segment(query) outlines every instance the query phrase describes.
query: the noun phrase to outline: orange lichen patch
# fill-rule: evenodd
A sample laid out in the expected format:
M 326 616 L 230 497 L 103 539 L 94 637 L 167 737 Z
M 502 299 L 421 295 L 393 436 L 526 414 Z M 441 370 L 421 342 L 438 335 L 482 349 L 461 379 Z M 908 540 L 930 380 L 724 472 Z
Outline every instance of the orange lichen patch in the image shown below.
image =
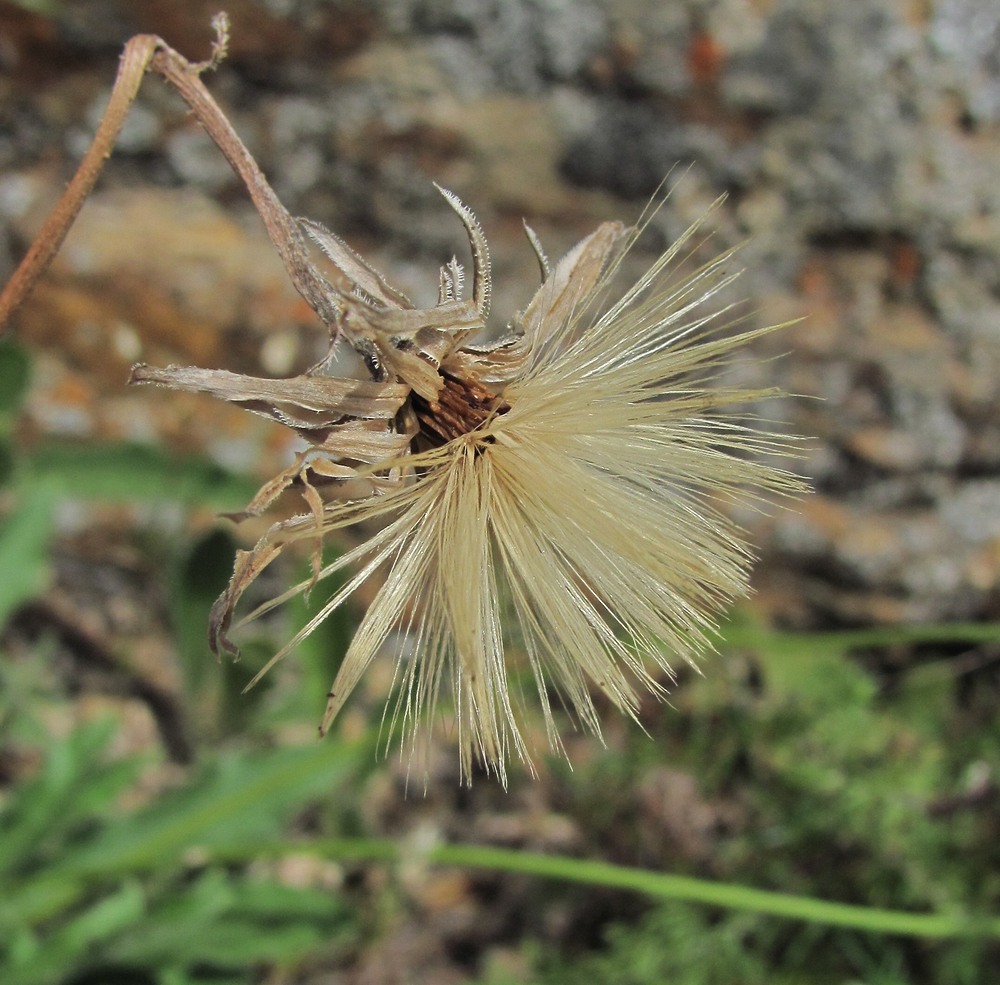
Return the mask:
M 108 353 L 114 351 L 112 332 L 123 324 L 132 326 L 145 351 L 122 361 L 110 360 L 115 380 L 121 379 L 122 368 L 138 358 L 216 366 L 231 361 L 224 336 L 229 329 L 244 332 L 258 326 L 316 323 L 315 315 L 298 299 L 262 228 L 249 234 L 211 199 L 196 193 L 157 189 L 128 190 L 98 194 L 89 200 L 46 278 L 46 289 L 18 314 L 18 332 L 28 332 L 28 341 L 59 352 L 71 347 L 74 358 L 90 365 L 84 349 L 75 351 L 86 330 L 98 341 L 95 371 L 108 371 Z M 34 221 L 25 221 L 22 233 L 30 237 L 36 230 Z M 151 248 L 149 229 L 155 230 L 155 248 Z
M 965 580 L 972 587 L 982 591 L 988 591 L 997 587 L 1000 582 L 998 575 L 1000 571 L 1000 540 L 993 540 L 968 558 L 965 567 Z
M 918 443 L 914 435 L 901 429 L 882 426 L 870 426 L 853 432 L 846 438 L 846 448 L 864 460 L 883 467 L 898 470 L 908 470 L 915 467 L 919 459 Z
M 881 310 L 879 317 L 872 319 L 866 326 L 866 334 L 874 352 L 881 353 L 892 351 L 913 356 L 932 357 L 943 372 L 949 360 L 949 345 L 925 310 L 915 304 L 886 304 Z
M 699 85 L 709 85 L 718 81 L 725 61 L 725 51 L 715 38 L 708 31 L 700 30 L 691 37 L 686 53 L 687 68 L 692 79 Z
M 292 456 L 293 450 L 301 446 L 301 440 L 293 433 L 282 427 L 266 427 L 263 436 L 262 447 L 269 456 L 279 459 Z
M 907 25 L 914 29 L 922 31 L 926 30 L 931 17 L 932 5 L 926 0 L 904 0 L 896 8 Z
M 254 325 L 266 329 L 272 328 L 285 329 L 300 325 L 316 326 L 317 336 L 322 332 L 322 327 L 318 324 L 315 314 L 302 297 L 295 293 L 289 292 L 284 284 L 276 281 L 262 283 L 249 294 L 245 302 L 250 322 Z
M 897 243 L 890 253 L 890 276 L 893 284 L 899 289 L 907 290 L 913 287 L 922 269 L 922 258 L 920 252 L 912 242 L 902 241 Z
M 113 370 L 116 361 L 107 336 L 107 326 L 116 319 L 108 313 L 105 298 L 79 284 L 50 281 L 30 306 L 26 306 L 18 315 L 17 328 L 19 338 L 27 345 L 41 351 L 58 354 L 64 359 L 106 380 Z M 125 363 L 119 365 L 118 379 L 122 378 Z
M 828 300 L 831 295 L 830 281 L 827 262 L 817 256 L 811 256 L 805 263 L 798 274 L 797 285 L 800 293 L 811 302 Z
M 61 377 L 47 393 L 47 398 L 53 402 L 79 409 L 86 409 L 91 407 L 96 399 L 93 387 L 81 376 L 74 374 L 68 374 Z
M 121 354 L 116 351 L 115 334 L 121 325 L 140 326 L 136 331 L 143 352 L 167 352 L 169 360 L 184 359 L 210 365 L 225 358 L 219 348 L 218 327 L 195 320 L 184 314 L 166 292 L 138 275 L 123 271 L 114 279 L 68 280 L 51 278 L 45 289 L 18 314 L 18 336 L 31 346 L 61 354 L 108 383 L 122 383 L 127 376 L 128 367 L 140 353 Z
M 883 625 L 898 624 L 912 620 L 912 613 L 903 601 L 890 596 L 875 594 L 867 596 L 859 596 L 856 600 L 858 619 L 868 621 Z
M 943 369 L 943 374 L 946 385 L 954 405 L 965 415 L 976 416 L 984 407 L 992 417 L 991 408 L 996 397 L 995 382 L 989 374 L 976 372 L 974 368 L 953 359 Z
M 801 344 L 815 351 L 831 351 L 842 334 L 843 306 L 834 289 L 829 269 L 829 263 L 820 257 L 815 256 L 808 259 L 800 271 L 797 281 L 797 293 L 800 299 L 801 308 L 808 312 L 807 319 L 789 330 L 795 334 L 797 344 Z
M 899 548 L 898 532 L 890 527 L 881 516 L 863 516 L 855 513 L 848 528 L 838 540 L 839 546 L 856 559 L 871 559 L 875 564 Z
M 854 519 L 850 510 L 841 503 L 817 493 L 801 501 L 797 506 L 801 518 L 807 526 L 814 528 L 825 541 L 835 541 L 845 536 L 854 525 Z

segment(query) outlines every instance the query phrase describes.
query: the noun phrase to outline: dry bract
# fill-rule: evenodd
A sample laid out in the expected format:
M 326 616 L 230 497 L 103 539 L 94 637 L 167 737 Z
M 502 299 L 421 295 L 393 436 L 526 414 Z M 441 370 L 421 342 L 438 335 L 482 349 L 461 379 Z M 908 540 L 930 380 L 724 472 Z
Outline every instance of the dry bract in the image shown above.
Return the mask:
M 231 583 L 212 609 L 212 648 L 237 654 L 230 637 L 235 608 L 248 587 L 287 546 L 302 539 L 314 546 L 312 576 L 247 616 L 245 622 L 344 569 L 347 581 L 260 673 L 282 658 L 370 578 L 379 584 L 332 685 L 321 727 L 324 732 L 392 634 L 401 633 L 412 656 L 399 659 L 397 708 L 411 752 L 419 748 L 420 724 L 447 692 L 457 721 L 462 777 L 469 780 L 476 757 L 504 781 L 511 754 L 531 764 L 523 727 L 527 695 L 510 684 L 513 666 L 528 666 L 553 747 L 560 744 L 551 702 L 554 695 L 594 733 L 601 731 L 591 690 L 634 716 L 640 688 L 659 694 L 670 673 L 666 653 L 692 662 L 722 607 L 746 592 L 750 554 L 740 531 L 720 508 L 734 494 L 790 493 L 801 487 L 794 475 L 759 462 L 760 454 L 785 451 L 787 445 L 748 424 L 744 405 L 768 394 L 714 386 L 711 379 L 736 348 L 767 329 L 733 334 L 738 318 L 717 297 L 735 275 L 726 271 L 729 253 L 684 273 L 699 234 L 697 223 L 620 296 L 611 295 L 612 279 L 637 232 L 606 222 L 552 266 L 529 229 L 543 284 L 497 342 L 483 344 L 491 292 L 489 253 L 477 220 L 451 192 L 441 192 L 464 226 L 472 252 L 469 298 L 463 289 L 463 269 L 455 259 L 440 269 L 437 305 L 420 309 L 329 230 L 288 216 L 197 77 L 204 66 L 191 66 L 157 39 L 145 39 L 145 62 L 174 83 L 245 180 L 294 281 L 331 332 L 332 344 L 353 345 L 371 372 L 368 382 L 331 378 L 322 364 L 291 380 L 269 380 L 191 367 L 135 367 L 131 380 L 210 394 L 293 427 L 305 444 L 295 463 L 260 489 L 246 513 L 262 514 L 289 485 L 300 488 L 308 506 L 302 515 L 276 523 L 251 551 L 239 551 Z M 323 567 L 319 546 L 329 535 L 359 523 L 378 532 Z M 303 233 L 330 259 L 330 272 L 322 275 L 309 259 Z

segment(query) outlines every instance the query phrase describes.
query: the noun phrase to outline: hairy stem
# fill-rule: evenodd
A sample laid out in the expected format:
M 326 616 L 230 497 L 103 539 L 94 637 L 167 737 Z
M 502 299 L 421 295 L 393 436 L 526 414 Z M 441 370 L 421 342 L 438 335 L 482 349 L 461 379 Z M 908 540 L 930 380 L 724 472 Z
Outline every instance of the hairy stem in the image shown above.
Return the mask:
M 124 123 L 128 111 L 136 96 L 145 72 L 161 39 L 151 35 L 137 35 L 127 43 L 120 60 L 119 70 L 108 105 L 91 144 L 69 185 L 43 226 L 15 273 L 0 295 L 0 332 L 4 329 L 10 317 L 27 297 L 35 283 L 51 262 L 100 174 Z
M 280 202 L 257 164 L 199 77 L 201 66 L 193 66 L 179 54 L 161 42 L 151 61 L 150 68 L 158 73 L 176 89 L 245 184 L 256 208 L 297 290 L 326 325 L 332 328 L 338 324 L 341 307 L 334 299 L 336 295 L 330 284 L 310 261 L 306 244 L 297 223 Z M 334 268 L 331 273 L 340 294 L 351 295 L 353 287 L 347 278 Z
M 211 61 L 192 64 L 155 35 L 137 35 L 126 44 L 109 102 L 93 140 L 79 168 L 9 283 L 0 295 L 0 332 L 28 295 L 57 252 L 107 160 L 147 70 L 155 71 L 177 90 L 244 183 L 296 289 L 337 339 L 345 310 L 351 307 L 352 284 L 340 270 L 332 270 L 328 281 L 310 261 L 307 247 L 297 224 L 278 199 L 264 175 L 199 77 L 201 72 L 215 64 L 225 45 L 225 21 L 216 21 L 218 40 Z

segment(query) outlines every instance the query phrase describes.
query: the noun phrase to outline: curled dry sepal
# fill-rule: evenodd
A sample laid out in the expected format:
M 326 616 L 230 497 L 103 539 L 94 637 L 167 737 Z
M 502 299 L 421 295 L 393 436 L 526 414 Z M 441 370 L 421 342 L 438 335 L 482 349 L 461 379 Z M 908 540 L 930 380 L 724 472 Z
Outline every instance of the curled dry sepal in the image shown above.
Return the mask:
M 472 253 L 471 298 L 463 293 L 463 269 L 454 259 L 440 269 L 437 305 L 420 309 L 337 237 L 316 223 L 291 220 L 197 77 L 206 65 L 190 65 L 158 39 L 142 38 L 145 62 L 177 87 L 244 179 L 294 282 L 330 330 L 333 343 L 353 345 L 369 369 L 370 381 L 327 376 L 324 363 L 293 379 L 271 380 L 200 368 L 135 366 L 132 381 L 212 394 L 295 429 L 305 443 L 295 462 L 261 489 L 245 512 L 259 515 L 290 485 L 301 489 L 307 507 L 301 515 L 275 523 L 252 550 L 238 552 L 231 582 L 211 611 L 212 649 L 238 654 L 229 636 L 236 606 L 250 585 L 285 548 L 300 540 L 313 546 L 312 576 L 243 618 L 244 623 L 342 570 L 350 572 L 341 586 L 261 673 L 286 655 L 370 578 L 379 584 L 334 680 L 320 728 L 325 733 L 370 663 L 398 632 L 409 655 L 398 660 L 398 715 L 411 753 L 420 745 L 420 724 L 449 691 L 457 726 L 462 777 L 469 779 L 476 758 L 504 781 L 511 753 L 530 765 L 532 752 L 522 727 L 526 694 L 510 685 L 512 668 L 529 666 L 552 747 L 561 746 L 551 702 L 553 694 L 593 733 L 601 732 L 592 691 L 634 717 L 640 688 L 660 695 L 671 672 L 666 653 L 693 662 L 722 608 L 747 591 L 751 554 L 738 527 L 721 509 L 734 495 L 789 494 L 802 488 L 796 476 L 760 461 L 762 454 L 789 451 L 789 443 L 754 427 L 739 408 L 770 393 L 718 387 L 711 380 L 735 349 L 772 328 L 733 333 L 739 319 L 717 296 L 735 275 L 727 271 L 728 252 L 684 274 L 680 262 L 694 249 L 697 223 L 621 295 L 611 295 L 611 281 L 638 231 L 606 222 L 551 267 L 533 231 L 526 230 L 542 271 L 542 285 L 497 341 L 483 344 L 491 287 L 487 245 L 475 217 L 451 192 L 441 191 L 465 227 Z M 329 534 L 360 524 L 372 534 L 325 566 L 319 549 Z M 307 255 L 303 232 L 330 258 L 331 273 L 320 275 Z

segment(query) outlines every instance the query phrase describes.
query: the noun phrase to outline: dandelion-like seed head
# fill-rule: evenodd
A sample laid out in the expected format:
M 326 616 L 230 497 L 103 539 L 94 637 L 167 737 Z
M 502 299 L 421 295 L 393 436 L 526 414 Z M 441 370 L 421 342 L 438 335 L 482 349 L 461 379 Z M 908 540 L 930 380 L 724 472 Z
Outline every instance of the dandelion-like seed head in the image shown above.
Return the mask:
M 489 253 L 477 220 L 452 193 L 441 191 L 466 228 L 472 252 L 471 297 L 465 298 L 463 270 L 455 259 L 440 269 L 437 305 L 421 310 L 330 231 L 305 220 L 301 228 L 327 254 L 338 276 L 328 287 L 340 337 L 362 354 L 370 380 L 331 378 L 323 364 L 292 380 L 264 380 L 196 368 L 136 366 L 133 380 L 211 393 L 292 426 L 306 442 L 295 463 L 262 488 L 246 511 L 261 514 L 288 485 L 300 487 L 308 509 L 274 525 L 251 551 L 239 552 L 231 582 L 212 610 L 212 648 L 237 653 L 230 635 L 235 607 L 254 580 L 289 544 L 304 540 L 314 546 L 312 576 L 248 615 L 244 622 L 343 570 L 347 580 L 264 669 L 274 665 L 370 579 L 379 584 L 331 687 L 321 729 L 324 733 L 392 634 L 401 633 L 410 655 L 398 663 L 396 711 L 411 754 L 419 749 L 422 724 L 446 692 L 455 711 L 462 778 L 470 779 L 476 759 L 505 782 L 510 759 L 533 760 L 524 725 L 530 702 L 511 671 L 529 667 L 551 746 L 561 748 L 553 702 L 561 702 L 589 731 L 601 733 L 594 693 L 634 718 L 642 690 L 660 695 L 671 675 L 667 654 L 691 663 L 707 644 L 718 612 L 747 591 L 751 552 L 722 504 L 734 495 L 788 494 L 801 488 L 798 478 L 761 460 L 790 446 L 747 420 L 746 405 L 769 394 L 720 386 L 713 379 L 737 348 L 768 329 L 738 331 L 739 316 L 718 297 L 732 279 L 728 252 L 688 271 L 683 263 L 699 244 L 700 223 L 692 227 L 619 297 L 611 294 L 612 279 L 638 231 L 606 222 L 551 266 L 532 230 L 526 230 L 543 276 L 539 290 L 497 341 L 481 343 L 491 303 Z M 324 566 L 320 545 L 338 531 L 359 525 L 372 534 Z

